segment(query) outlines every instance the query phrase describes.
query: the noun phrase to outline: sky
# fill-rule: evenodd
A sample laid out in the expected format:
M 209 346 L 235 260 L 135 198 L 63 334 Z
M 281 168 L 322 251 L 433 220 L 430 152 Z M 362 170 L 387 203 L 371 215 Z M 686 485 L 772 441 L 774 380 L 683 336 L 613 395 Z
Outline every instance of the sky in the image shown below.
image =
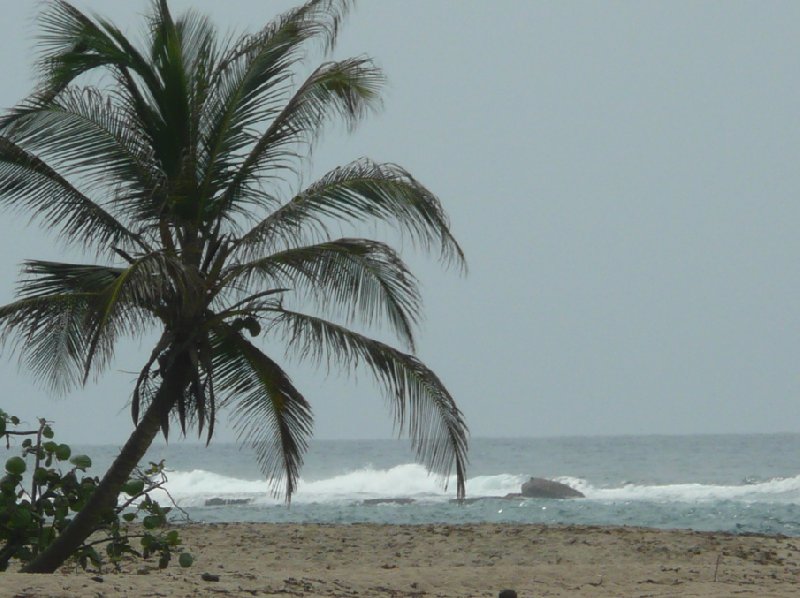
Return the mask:
M 402 164 L 442 199 L 469 262 L 469 275 L 461 276 L 402 248 L 424 286 L 425 316 L 418 343 L 419 355 L 445 382 L 464 413 L 473 437 L 525 437 L 595 435 L 800 432 L 800 76 L 800 2 L 542 2 L 515 0 L 362 0 L 348 19 L 334 56 L 370 55 L 389 77 L 384 109 L 350 135 L 331 129 L 316 151 L 308 179 L 360 156 Z M 1 407 L 31 422 L 40 415 L 56 421 L 60 439 L 73 442 L 122 443 L 132 428 L 127 408 L 134 372 L 142 367 L 149 337 L 121 346 L 111 370 L 101 380 L 61 398 L 49 395 L 6 349 L 0 356 Z M 394 436 L 386 403 L 363 374 L 358 381 L 286 366 L 314 408 L 317 438 L 388 438 Z M 0 1 L 0 107 L 10 107 L 32 88 L 37 2 Z M 21 215 L 0 212 L 0 302 L 12 301 L 19 263 L 26 258 L 79 260 Z M 172 1 L 174 12 L 191 5 L 211 16 L 222 30 L 252 30 L 294 3 L 281 0 Z M 75 5 L 107 15 L 134 35 L 148 2 L 75 1 Z M 222 420 L 217 440 L 235 440 L 235 432 Z

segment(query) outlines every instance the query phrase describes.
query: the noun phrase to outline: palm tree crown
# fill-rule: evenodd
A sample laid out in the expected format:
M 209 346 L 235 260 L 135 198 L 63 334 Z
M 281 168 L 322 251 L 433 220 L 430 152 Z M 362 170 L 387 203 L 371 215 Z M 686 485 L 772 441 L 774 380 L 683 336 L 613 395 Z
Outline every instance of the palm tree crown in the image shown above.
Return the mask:
M 242 440 L 255 448 L 265 475 L 291 496 L 313 424 L 309 405 L 279 364 L 254 343 L 256 337 L 280 340 L 295 357 L 349 370 L 358 365 L 371 372 L 389 397 L 397 426 L 408 430 L 418 457 L 433 471 L 447 477 L 455 466 L 458 497 L 464 494 L 467 430 L 461 413 L 439 378 L 414 356 L 414 337 L 421 306 L 417 282 L 397 252 L 381 241 L 337 237 L 329 232 L 345 224 L 382 221 L 446 263 L 465 265 L 439 200 L 400 166 L 361 159 L 331 171 L 298 193 L 286 192 L 324 124 L 340 118 L 351 128 L 379 105 L 383 75 L 367 57 L 330 61 L 301 77 L 309 48 L 332 49 L 349 1 L 313 0 L 276 18 L 256 34 L 223 40 L 205 18 L 190 11 L 174 19 L 165 0 L 153 2 L 143 43 L 136 44 L 109 21 L 83 13 L 64 0 L 54 0 L 42 14 L 40 86 L 0 121 L 0 204 L 28 212 L 70 244 L 92 251 L 101 263 L 97 265 L 26 261 L 17 301 L 0 308 L 0 335 L 13 339 L 26 364 L 58 392 L 79 385 L 108 365 L 118 340 L 155 327 L 161 335 L 136 382 L 131 401 L 133 420 L 140 425 L 145 409 L 157 410 L 159 428 L 167 435 L 171 420 L 184 432 L 193 425 L 210 441 L 218 407 L 229 408 Z M 387 324 L 400 342 L 400 350 L 357 331 Z

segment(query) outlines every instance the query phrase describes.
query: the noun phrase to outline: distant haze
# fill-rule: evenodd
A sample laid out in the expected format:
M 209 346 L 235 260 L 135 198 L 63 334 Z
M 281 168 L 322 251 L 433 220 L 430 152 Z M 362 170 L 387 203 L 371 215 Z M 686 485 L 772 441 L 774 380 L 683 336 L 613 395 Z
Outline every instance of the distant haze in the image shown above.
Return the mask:
M 360 2 L 346 24 L 336 56 L 371 55 L 390 77 L 384 110 L 349 137 L 336 127 L 324 137 L 305 182 L 335 165 L 363 156 L 402 164 L 442 198 L 471 267 L 465 279 L 409 252 L 409 259 L 424 284 L 426 316 L 419 343 L 420 357 L 443 378 L 464 412 L 474 436 L 604 435 L 800 431 L 800 2 L 544 2 L 465 0 L 367 0 Z M 142 365 L 149 338 L 123 346 L 108 376 L 65 398 L 52 399 L 6 351 L 2 355 L 0 407 L 27 419 L 43 415 L 55 420 L 62 439 L 75 442 L 121 443 L 132 428 L 127 408 L 133 375 Z M 342 377 L 320 375 L 288 365 L 296 383 L 313 404 L 318 438 L 383 438 L 393 434 L 387 408 L 364 374 L 357 385 Z M 36 3 L 0 0 L 0 106 L 9 107 L 31 91 Z M 24 258 L 71 259 L 27 217 L 0 212 L 0 301 L 12 301 L 18 265 Z M 259 26 L 293 2 L 257 0 L 170 2 L 176 12 L 190 5 L 212 16 L 223 31 Z M 107 15 L 136 33 L 148 2 L 76 1 L 77 5 Z M 222 422 L 219 441 L 236 437 Z

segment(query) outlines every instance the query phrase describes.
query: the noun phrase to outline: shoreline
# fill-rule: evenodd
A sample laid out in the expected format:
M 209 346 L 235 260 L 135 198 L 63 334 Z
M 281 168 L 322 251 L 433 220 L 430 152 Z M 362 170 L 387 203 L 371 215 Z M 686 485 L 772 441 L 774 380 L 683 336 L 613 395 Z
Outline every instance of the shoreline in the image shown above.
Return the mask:
M 751 534 L 607 526 L 519 524 L 438 524 L 404 525 L 363 523 L 341 524 L 191 523 L 179 526 L 184 546 L 196 558 L 193 567 L 181 570 L 175 559 L 166 570 L 158 570 L 155 560 L 127 563 L 122 574 L 104 571 L 96 582 L 97 572 L 83 572 L 67 567 L 53 575 L 28 575 L 10 572 L 0 573 L 3 596 L 25 597 L 140 596 L 346 596 L 436 597 L 495 596 L 503 589 L 516 589 L 520 598 L 538 596 L 761 596 L 796 596 L 800 577 L 800 538 Z M 218 583 L 201 580 L 203 572 L 220 576 Z

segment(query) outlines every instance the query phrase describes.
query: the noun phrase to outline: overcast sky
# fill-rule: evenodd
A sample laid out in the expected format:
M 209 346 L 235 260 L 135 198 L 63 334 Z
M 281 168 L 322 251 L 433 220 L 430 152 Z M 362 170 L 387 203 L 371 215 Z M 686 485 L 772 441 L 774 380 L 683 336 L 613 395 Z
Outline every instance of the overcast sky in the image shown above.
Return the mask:
M 473 436 L 524 436 L 717 433 L 800 431 L 800 2 L 558 2 L 462 0 L 362 0 L 348 21 L 335 56 L 370 54 L 390 77 L 384 110 L 351 136 L 329 133 L 316 154 L 312 175 L 361 156 L 401 163 L 442 198 L 471 267 L 466 279 L 413 256 L 409 257 L 424 284 L 426 315 L 418 353 L 443 379 L 464 411 Z M 63 441 L 120 443 L 132 428 L 127 409 L 133 371 L 139 371 L 148 348 L 145 340 L 121 348 L 112 371 L 99 382 L 63 398 L 49 397 L 7 351 L 2 354 L 0 406 L 28 420 L 44 415 L 56 421 Z M 296 383 L 313 404 L 318 438 L 383 438 L 393 434 L 383 399 L 367 384 L 290 368 Z M 0 106 L 9 107 L 31 90 L 36 3 L 0 0 Z M 51 238 L 19 216 L 0 214 L 0 301 L 12 301 L 18 265 L 25 258 L 64 258 Z M 223 30 L 257 27 L 293 2 L 253 0 L 172 1 L 175 12 L 191 4 L 213 16 Z M 148 2 L 85 0 L 75 4 L 107 14 L 134 34 Z M 222 425 L 219 440 L 232 440 L 235 435 Z

